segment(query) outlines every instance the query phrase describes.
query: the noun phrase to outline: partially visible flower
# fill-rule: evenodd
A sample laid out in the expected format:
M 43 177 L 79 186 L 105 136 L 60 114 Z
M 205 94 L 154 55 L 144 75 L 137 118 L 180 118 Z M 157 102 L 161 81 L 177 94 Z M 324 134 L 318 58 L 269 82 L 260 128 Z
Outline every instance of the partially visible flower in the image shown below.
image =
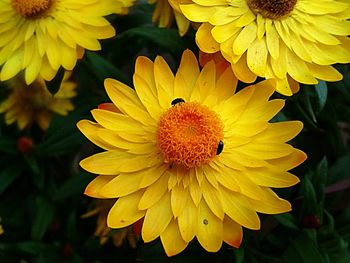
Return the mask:
M 0 225 L 0 234 L 1 236 L 4 232 L 4 230 L 1 224 Z
M 251 229 L 260 229 L 260 222 L 257 212 L 269 214 L 283 213 L 292 209 L 289 202 L 278 197 L 269 187 L 287 187 L 298 183 L 299 179 L 287 171 L 297 166 L 306 159 L 306 155 L 286 142 L 295 137 L 302 129 L 302 123 L 297 121 L 274 123 L 268 121 L 284 107 L 284 101 L 280 99 L 269 100 L 275 89 L 273 81 L 268 80 L 246 88 L 236 93 L 233 73 L 230 67 L 217 77 L 214 61 L 207 62 L 201 72 L 193 52 L 186 50 L 183 55 L 179 68 L 174 76 L 164 59 L 158 56 L 153 62 L 143 56 L 137 59 L 133 78 L 135 90 L 118 81 L 110 79 L 105 80 L 105 88 L 113 103 L 120 112 L 103 109 L 96 109 L 91 112 L 97 123 L 87 120 L 79 121 L 78 127 L 86 137 L 105 151 L 82 160 L 80 164 L 85 170 L 99 175 L 86 187 L 85 194 L 97 198 L 118 198 L 107 215 L 107 225 L 112 228 L 124 228 L 144 218 L 141 232 L 144 242 L 150 242 L 159 237 L 168 256 L 172 256 L 184 250 L 192 239 L 196 237 L 200 244 L 208 251 L 214 252 L 219 250 L 223 241 L 234 247 L 239 247 L 242 240 L 242 226 Z
M 76 95 L 76 83 L 68 80 L 69 74 L 66 74 L 59 90 L 54 96 L 47 90 L 45 81 L 39 77 L 36 81 L 29 85 L 25 84 L 22 79 L 18 78 L 8 82 L 10 90 L 10 94 L 6 100 L 0 103 L 0 113 L 5 113 L 5 123 L 8 125 L 17 122 L 18 128 L 21 130 L 30 126 L 34 121 L 38 124 L 42 130 L 46 130 L 49 126 L 51 119 L 54 114 L 67 115 L 69 111 L 73 110 L 74 107 L 70 99 Z
M 80 217 L 85 218 L 97 216 L 96 227 L 94 235 L 100 238 L 100 244 L 103 245 L 111 238 L 114 245 L 118 247 L 122 246 L 127 239 L 129 245 L 133 248 L 137 248 L 137 240 L 138 236 L 133 230 L 132 226 L 119 229 L 115 230 L 112 229 L 107 226 L 107 216 L 109 211 L 112 207 L 116 200 L 99 200 L 96 204 L 94 209 L 91 210 Z
M 232 64 L 232 68 L 238 79 L 244 82 L 251 83 L 255 81 L 257 76 L 276 80 L 276 89 L 280 94 L 291 95 L 299 90 L 298 82 L 308 84 L 316 84 L 318 79 L 328 81 L 337 81 L 342 79 L 342 75 L 330 65 L 337 63 L 350 63 L 350 39 L 346 36 L 350 35 L 350 1 L 328 0 L 237 0 L 232 1 L 220 0 L 216 1 L 198 0 L 193 0 L 191 4 L 180 5 L 183 13 L 188 19 L 194 22 L 202 22 L 196 34 L 196 41 L 199 47 L 203 52 L 210 53 L 221 52 L 225 58 Z
M 175 18 L 180 36 L 184 36 L 188 30 L 190 25 L 190 21 L 182 15 L 179 7 L 179 3 L 181 0 L 147 0 L 151 4 L 156 4 L 152 19 L 153 23 L 158 23 L 158 26 L 162 28 L 167 28 L 171 27 L 171 26 L 175 16 Z M 185 3 L 191 0 L 183 0 L 181 1 Z
M 101 46 L 98 40 L 113 37 L 116 31 L 104 17 L 105 16 L 114 13 L 125 13 L 127 8 L 133 4 L 134 0 L 94 0 L 90 1 L 70 0 L 1 0 L 0 5 L 0 66 L 2 65 L 0 73 L 0 80 L 3 81 L 10 79 L 23 70 L 26 83 L 30 85 L 39 75 L 46 80 L 51 80 L 55 75 L 61 66 L 67 70 L 72 70 L 75 66 L 77 59 L 83 56 L 84 49 L 93 50 L 100 50 Z

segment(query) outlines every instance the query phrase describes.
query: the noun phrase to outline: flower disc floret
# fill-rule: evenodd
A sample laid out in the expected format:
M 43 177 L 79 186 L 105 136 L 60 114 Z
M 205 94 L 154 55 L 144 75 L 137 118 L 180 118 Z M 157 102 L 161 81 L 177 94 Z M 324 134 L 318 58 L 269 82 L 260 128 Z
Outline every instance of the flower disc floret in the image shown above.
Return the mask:
M 220 141 L 223 137 L 223 125 L 218 115 L 207 107 L 195 102 L 183 102 L 175 105 L 162 115 L 160 119 L 157 137 L 159 147 L 166 163 L 173 163 L 189 169 L 190 168 L 198 167 L 207 163 L 216 156 L 217 148 Z
M 251 10 L 255 13 L 259 13 L 264 17 L 272 19 L 279 19 L 291 13 L 293 9 L 297 2 L 297 0 L 248 0 L 247 3 Z
M 50 8 L 53 2 L 52 0 L 12 0 L 12 5 L 15 10 L 21 15 L 27 18 L 35 18 L 44 15 Z

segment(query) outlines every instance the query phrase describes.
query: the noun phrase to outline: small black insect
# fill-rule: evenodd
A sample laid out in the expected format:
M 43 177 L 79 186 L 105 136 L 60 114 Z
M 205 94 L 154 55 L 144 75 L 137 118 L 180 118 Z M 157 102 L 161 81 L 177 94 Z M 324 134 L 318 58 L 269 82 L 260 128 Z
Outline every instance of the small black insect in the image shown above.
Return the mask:
M 179 103 L 184 103 L 185 101 L 185 100 L 181 98 L 178 98 L 174 99 L 171 103 L 172 107 L 173 106 Z
M 217 150 L 216 154 L 218 155 L 223 151 L 224 145 L 223 141 L 220 140 L 218 144 Z

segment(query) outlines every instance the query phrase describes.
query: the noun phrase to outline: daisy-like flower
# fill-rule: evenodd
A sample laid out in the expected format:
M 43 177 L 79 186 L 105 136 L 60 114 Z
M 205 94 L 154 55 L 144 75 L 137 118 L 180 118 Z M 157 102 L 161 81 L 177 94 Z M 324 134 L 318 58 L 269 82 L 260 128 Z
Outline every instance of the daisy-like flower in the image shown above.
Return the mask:
M 78 58 L 82 57 L 84 49 L 93 50 L 100 50 L 101 47 L 98 39 L 105 39 L 115 36 L 115 30 L 103 16 L 115 13 L 125 13 L 126 8 L 132 4 L 134 0 L 94 0 L 90 1 L 70 0 L 1 0 L 0 5 L 0 68 L 2 64 L 0 75 L 0 80 L 4 81 L 13 77 L 24 69 L 25 80 L 27 84 L 32 83 L 39 75 L 46 80 L 51 80 L 55 75 L 61 66 L 67 70 L 72 70 L 74 67 Z
M 268 80 L 246 88 L 235 94 L 234 77 L 230 66 L 217 78 L 215 62 L 209 61 L 200 72 L 197 60 L 192 52 L 187 50 L 183 56 L 175 77 L 163 58 L 157 57 L 154 62 L 144 57 L 137 58 L 133 79 L 135 90 L 113 79 L 106 79 L 105 88 L 115 106 L 120 112 L 102 109 L 92 110 L 92 114 L 97 123 L 87 120 L 79 121 L 78 127 L 86 137 L 105 151 L 82 160 L 80 164 L 85 170 L 99 175 L 86 187 L 85 194 L 97 198 L 119 198 L 108 213 L 107 225 L 112 228 L 122 228 L 144 218 L 141 234 L 144 241 L 149 242 L 159 237 L 168 256 L 180 253 L 195 236 L 205 250 L 213 252 L 219 250 L 223 241 L 234 247 L 239 247 L 242 239 L 242 226 L 251 229 L 260 229 L 260 222 L 257 212 L 269 214 L 283 213 L 292 209 L 289 202 L 278 197 L 269 187 L 287 187 L 298 183 L 298 178 L 287 171 L 303 162 L 307 155 L 286 143 L 302 130 L 302 123 L 297 121 L 274 123 L 267 122 L 285 105 L 282 99 L 268 100 L 274 90 L 273 82 Z
M 342 0 L 221 0 L 214 1 L 200 0 L 192 0 L 193 4 L 181 5 L 182 12 L 189 20 L 202 23 L 196 34 L 196 41 L 200 49 L 207 53 L 221 52 L 226 59 L 231 62 L 233 71 L 242 82 L 253 83 L 258 76 L 268 79 L 275 79 L 277 91 L 285 95 L 291 95 L 298 90 L 298 82 L 308 84 L 316 84 L 318 80 L 335 81 L 342 79 L 342 75 L 330 65 L 337 63 L 350 63 L 350 41 L 347 37 L 350 33 L 350 8 L 350 2 Z
M 73 110 L 74 107 L 70 99 L 76 96 L 76 83 L 68 80 L 69 74 L 66 73 L 59 90 L 54 96 L 48 91 L 44 79 L 39 78 L 30 85 L 26 85 L 22 79 L 17 78 L 13 80 L 9 81 L 10 94 L 7 99 L 0 104 L 0 113 L 5 113 L 5 124 L 10 125 L 16 122 L 19 129 L 21 130 L 30 126 L 34 121 L 38 124 L 42 130 L 46 130 L 49 126 L 51 120 L 54 114 L 67 115 L 69 111 Z
M 175 18 L 180 36 L 184 36 L 188 30 L 190 25 L 190 21 L 182 15 L 179 5 L 180 0 L 149 0 L 148 3 L 151 4 L 156 4 L 156 6 L 152 18 L 153 23 L 158 23 L 159 28 L 167 28 L 171 27 L 171 26 L 175 16 Z M 184 0 L 186 4 L 191 0 Z

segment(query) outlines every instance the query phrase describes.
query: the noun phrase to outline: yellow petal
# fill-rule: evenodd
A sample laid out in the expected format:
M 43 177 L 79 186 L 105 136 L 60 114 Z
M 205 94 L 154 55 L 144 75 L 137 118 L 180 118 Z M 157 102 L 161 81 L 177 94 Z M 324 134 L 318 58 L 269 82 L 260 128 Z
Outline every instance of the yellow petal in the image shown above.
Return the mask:
M 208 23 L 203 23 L 198 29 L 196 33 L 196 42 L 201 51 L 205 52 L 206 53 L 214 53 L 219 51 L 220 47 L 219 43 L 215 40 L 211 34 L 211 30 L 214 29 L 212 25 Z
M 187 200 L 187 204 L 184 208 L 182 212 L 178 217 L 178 221 L 180 232 L 182 237 L 185 242 L 189 242 L 193 239 L 197 232 L 198 214 L 198 209 L 195 205 L 191 199 Z
M 285 142 L 289 141 L 295 137 L 303 128 L 303 123 L 299 121 L 284 121 L 286 122 L 270 123 L 269 124 L 267 128 L 267 129 L 262 132 L 255 139 L 254 137 L 254 142 L 271 142 L 272 140 L 275 142 Z
M 210 210 L 212 211 L 215 216 L 222 220 L 224 217 L 224 210 L 223 212 L 221 197 L 218 191 L 212 186 L 208 183 L 207 179 L 204 178 L 201 187 L 203 197 Z M 213 175 L 209 175 L 206 177 L 211 176 L 215 176 Z
M 300 181 L 298 177 L 295 176 L 288 172 L 271 169 L 263 167 L 262 168 L 250 169 L 248 173 L 248 171 L 243 173 L 251 180 L 251 181 L 260 186 L 279 188 L 292 186 L 296 184 Z
M 142 103 L 145 107 L 154 120 L 158 120 L 163 111 L 160 107 L 157 96 L 153 93 L 152 89 L 143 78 L 139 75 L 135 73 L 133 77 L 133 81 L 134 83 L 135 89 Z
M 156 204 L 167 191 L 169 177 L 167 173 L 165 173 L 160 176 L 158 180 L 146 188 L 144 193 L 138 205 L 139 209 L 147 209 L 151 207 Z
M 159 104 L 160 104 L 163 109 L 168 109 L 171 105 L 171 101 L 175 98 L 173 97 L 174 87 L 174 76 L 171 70 L 166 62 L 162 57 L 158 56 L 156 57 L 154 64 L 154 71 L 155 79 L 158 95 Z
M 95 154 L 85 159 L 80 162 L 81 167 L 88 171 L 92 173 L 98 174 L 109 175 L 115 175 L 121 172 L 128 172 L 139 171 L 149 167 L 151 167 L 159 163 L 158 159 L 148 156 L 137 156 L 121 151 L 115 150 Z
M 104 83 L 105 83 L 105 88 L 107 93 L 109 97 L 112 101 L 124 114 L 128 115 L 134 119 L 146 125 L 152 125 L 154 122 L 149 115 L 142 104 L 137 96 L 135 91 L 118 81 L 111 79 L 106 79 Z
M 266 30 L 266 42 L 268 50 L 271 56 L 276 59 L 279 57 L 279 37 L 275 27 L 270 27 L 269 30 Z
M 91 197 L 98 198 L 106 198 L 100 194 L 100 189 L 103 187 L 114 178 L 116 177 L 114 176 L 99 175 L 86 186 L 84 193 L 85 194 Z
M 248 26 L 244 27 L 235 40 L 233 44 L 233 50 L 234 54 L 239 55 L 243 54 L 249 47 L 252 42 L 256 39 L 257 35 L 257 27 L 256 23 L 250 23 Z
M 136 134 L 140 136 L 141 138 L 142 130 L 142 126 L 141 124 L 130 117 L 126 115 L 119 113 L 109 111 L 100 109 L 95 109 L 91 111 L 91 112 L 94 118 L 98 123 L 104 127 L 109 130 L 116 131 L 118 132 L 118 134 L 123 131 L 128 131 L 126 132 Z
M 199 210 L 197 232 L 197 238 L 199 242 L 203 248 L 210 252 L 217 252 L 220 248 L 222 244 L 223 238 L 223 224 L 221 220 L 212 213 L 210 208 L 209 208 L 204 200 L 202 200 L 199 206 Z
M 265 73 L 267 60 L 268 51 L 266 45 L 265 39 L 264 38 L 259 40 L 256 39 L 249 47 L 247 53 L 247 62 L 248 66 L 252 72 L 259 76 L 265 77 Z
M 307 159 L 307 155 L 302 151 L 297 149 L 293 149 L 295 150 L 289 155 L 285 157 L 279 158 L 278 159 L 268 160 L 268 164 L 269 163 L 274 166 L 278 167 L 278 169 L 289 170 L 296 167 Z
M 194 4 L 188 4 L 184 5 L 180 5 L 180 8 L 185 17 L 190 20 L 194 22 L 207 22 L 212 15 L 218 10 L 218 7 L 212 6 L 209 7 L 201 6 Z
M 165 230 L 160 234 L 160 238 L 165 251 L 165 252 L 169 257 L 177 254 L 181 252 L 187 247 L 188 243 L 183 240 L 180 234 L 179 228 L 176 220 L 174 219 L 173 218 Z
M 185 207 L 186 207 L 189 194 L 188 188 L 185 188 L 181 185 L 178 184 L 174 186 L 171 191 L 171 206 L 174 217 L 177 218 L 182 212 Z
M 120 228 L 128 226 L 134 223 L 140 219 L 145 216 L 145 211 L 139 210 L 137 206 L 140 199 L 143 193 L 142 189 L 141 191 L 136 192 L 132 194 L 118 199 L 109 212 L 107 218 L 107 223 L 108 227 L 115 228 Z
M 100 194 L 108 198 L 115 198 L 125 196 L 133 193 L 139 190 L 140 188 L 139 186 L 141 178 L 142 178 L 143 174 L 138 172 L 134 172 L 136 173 L 124 173 L 117 176 L 100 189 Z
M 263 189 L 263 190 L 265 194 L 261 196 L 261 200 L 257 200 L 249 199 L 249 203 L 250 203 L 252 208 L 258 212 L 268 214 L 276 214 L 283 213 L 287 212 L 291 210 L 291 206 L 289 202 L 285 200 L 278 197 L 271 189 L 267 188 Z
M 216 92 L 218 97 L 218 101 L 222 101 L 227 99 L 229 98 L 235 93 L 238 81 L 231 68 L 229 66 L 220 76 L 217 81 L 216 86 Z
M 101 139 L 99 136 L 95 136 L 97 135 L 97 131 L 102 128 L 100 125 L 90 121 L 86 120 L 82 120 L 77 123 L 77 125 L 78 129 L 92 142 L 96 145 L 106 150 L 110 150 L 115 149 L 115 147 Z
M 226 215 L 223 221 L 223 236 L 224 242 L 236 248 L 239 248 L 243 238 L 243 234 L 242 227 L 230 218 L 227 216 Z
M 223 205 L 225 212 L 230 218 L 239 224 L 247 228 L 255 230 L 260 229 L 260 221 L 258 216 L 255 211 L 249 208 L 249 202 L 241 194 L 229 191 L 222 187 L 221 190 Z
M 142 229 L 142 237 L 144 242 L 148 242 L 152 241 L 162 234 L 169 224 L 173 217 L 171 209 L 170 200 L 170 193 L 165 193 L 161 199 L 150 208 L 146 212 Z
M 252 72 L 249 68 L 246 61 L 247 57 L 247 55 L 245 52 L 241 57 L 235 64 L 231 64 L 233 72 L 234 72 L 238 79 L 242 81 L 247 83 L 251 83 L 255 81 L 257 77 L 257 75 Z

